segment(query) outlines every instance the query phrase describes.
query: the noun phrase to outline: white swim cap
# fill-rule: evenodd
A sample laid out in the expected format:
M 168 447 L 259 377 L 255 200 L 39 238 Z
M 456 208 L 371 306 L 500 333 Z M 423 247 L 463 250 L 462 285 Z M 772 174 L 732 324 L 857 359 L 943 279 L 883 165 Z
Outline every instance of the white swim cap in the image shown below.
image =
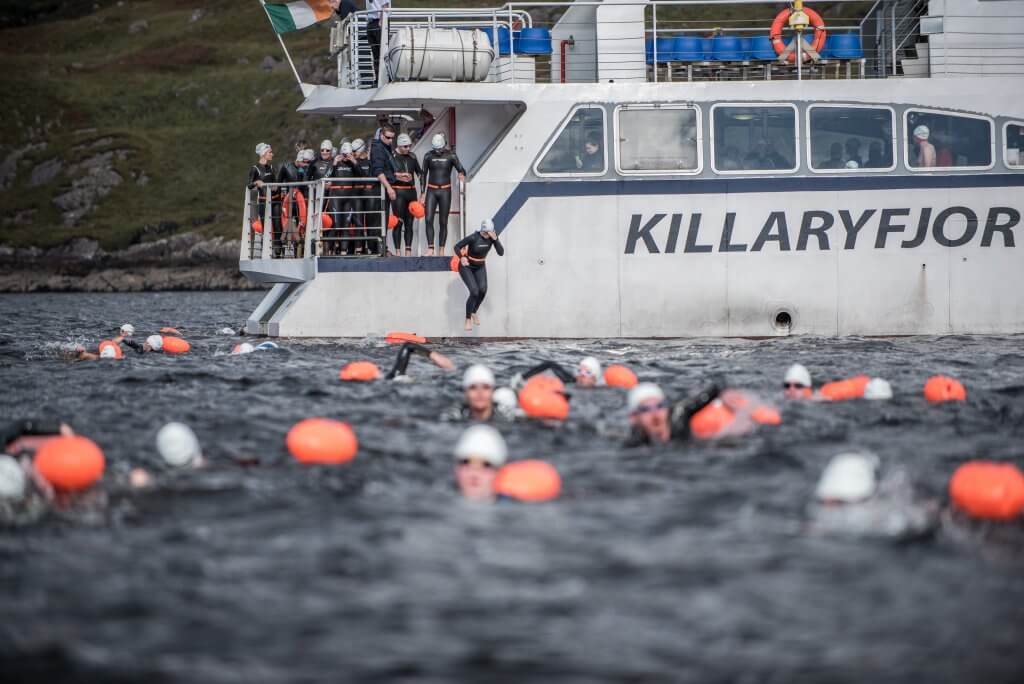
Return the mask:
M 168 465 L 178 467 L 188 465 L 201 458 L 201 450 L 199 442 L 195 434 L 189 426 L 178 422 L 172 422 L 163 426 L 156 435 L 156 445 L 158 453 Z
M 351 143 L 346 142 L 341 144 L 340 148 L 341 154 L 345 155 L 353 153 L 353 148 Z
M 410 136 L 404 133 L 398 135 L 396 143 L 397 146 L 411 146 L 412 142 Z
M 579 370 L 597 380 L 601 380 L 601 364 L 595 357 L 589 356 L 583 359 L 579 364 Z
M 815 494 L 819 500 L 852 503 L 868 499 L 874 494 L 876 487 L 876 471 L 879 465 L 877 457 L 872 454 L 854 453 L 844 453 L 834 457 L 826 467 L 817 486 Z
M 484 385 L 492 387 L 495 385 L 495 378 L 492 371 L 487 366 L 476 364 L 469 367 L 464 373 L 462 385 L 464 389 L 474 385 Z
M 518 406 L 518 399 L 515 391 L 508 387 L 500 387 L 495 389 L 492 395 L 492 402 L 503 412 L 514 412 Z
M 146 342 L 152 349 L 157 350 L 162 350 L 163 343 L 161 335 L 150 335 L 146 340 Z
M 445 138 L 443 134 L 437 133 L 432 137 L 431 141 L 431 145 L 434 150 L 442 150 L 445 146 Z
M 312 161 L 316 158 L 316 154 L 310 147 L 302 151 L 302 160 L 308 162 Z
M 130 337 L 134 334 L 135 330 L 134 325 L 127 323 L 121 326 L 120 331 L 121 336 L 126 337 Z
M 117 351 L 113 345 L 106 345 L 100 350 L 99 357 L 102 359 L 117 359 Z
M 481 459 L 495 467 L 499 467 L 505 463 L 507 456 L 507 449 L 504 439 L 497 430 L 487 425 L 475 425 L 466 430 L 461 436 L 454 451 L 455 458 L 459 460 L 473 458 Z
M 920 139 L 924 140 L 928 140 L 930 133 L 929 128 L 925 125 L 918 125 L 913 132 L 913 136 Z
M 255 350 L 269 350 L 278 349 L 278 345 L 271 341 L 265 341 L 256 346 Z
M 268 151 L 272 149 L 270 145 L 265 143 L 261 143 L 257 144 L 255 148 L 255 154 L 258 156 L 262 156 Z
M 353 152 L 358 152 L 365 148 L 365 143 L 363 139 L 358 138 L 353 140 L 351 144 Z
M 481 232 L 490 231 L 494 231 L 494 224 L 492 220 L 488 218 L 489 219 L 484 219 L 481 223 L 479 230 Z
M 784 384 L 795 383 L 808 388 L 812 387 L 811 377 L 807 368 L 800 364 L 792 364 L 787 370 L 784 377 Z
M 859 169 L 859 163 L 855 160 L 850 160 L 846 162 L 845 167 L 847 169 Z
M 326 150 L 333 150 L 334 146 L 332 141 L 328 139 L 322 140 L 322 142 L 320 147 L 321 151 Z
M 631 389 L 628 395 L 627 406 L 630 412 L 634 411 L 644 402 L 652 400 L 664 400 L 665 396 L 662 390 L 657 384 L 648 382 L 638 384 Z
M 873 378 L 866 384 L 864 392 L 864 398 L 874 400 L 885 400 L 890 399 L 894 396 L 889 382 L 881 378 Z
M 254 352 L 255 350 L 254 346 L 250 343 L 244 342 L 235 346 L 232 351 L 232 355 L 248 354 Z
M 21 499 L 25 494 L 27 483 L 25 472 L 19 462 L 14 458 L 8 455 L 0 454 L 0 500 L 4 499 L 13 500 Z

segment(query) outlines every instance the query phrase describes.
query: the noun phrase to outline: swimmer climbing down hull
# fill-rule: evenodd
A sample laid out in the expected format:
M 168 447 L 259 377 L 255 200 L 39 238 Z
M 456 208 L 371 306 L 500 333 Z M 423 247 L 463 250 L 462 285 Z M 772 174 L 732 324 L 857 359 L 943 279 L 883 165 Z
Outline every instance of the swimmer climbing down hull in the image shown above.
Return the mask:
M 460 258 L 459 274 L 469 291 L 465 309 L 466 316 L 464 330 L 471 331 L 473 324 L 479 325 L 478 310 L 487 293 L 487 277 L 485 261 L 492 245 L 500 257 L 504 255 L 504 248 L 501 244 L 494 229 L 493 221 L 485 218 L 478 231 L 469 235 L 455 245 L 454 251 Z

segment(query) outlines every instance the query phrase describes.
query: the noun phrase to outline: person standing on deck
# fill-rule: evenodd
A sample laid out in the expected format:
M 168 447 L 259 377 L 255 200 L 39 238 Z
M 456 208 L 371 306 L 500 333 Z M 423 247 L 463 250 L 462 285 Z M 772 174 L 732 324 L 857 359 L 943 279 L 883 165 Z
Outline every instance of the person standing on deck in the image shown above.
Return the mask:
M 464 330 L 471 331 L 473 324 L 480 325 L 477 312 L 487 292 L 487 277 L 485 260 L 493 245 L 500 257 L 504 255 L 504 249 L 498 239 L 493 223 L 490 219 L 485 219 L 477 232 L 472 233 L 455 245 L 454 251 L 460 258 L 459 274 L 470 292 L 466 302 L 466 314 Z
M 422 178 L 422 171 L 416 158 L 411 152 L 412 141 L 408 135 L 403 133 L 397 136 L 397 152 L 394 157 L 395 175 L 397 182 L 393 187 L 396 193 L 396 198 L 394 204 L 394 211 L 401 223 L 393 233 L 396 254 L 401 254 L 402 233 L 405 237 L 405 256 L 412 256 L 413 227 L 414 219 L 409 209 L 409 204 L 417 200 L 416 187 L 416 177 Z
M 355 183 L 355 189 L 362 199 L 357 203 L 356 223 L 363 227 L 363 234 L 368 237 L 379 233 L 381 227 L 380 220 L 380 189 L 376 183 Z M 352 141 L 352 150 L 361 177 L 372 178 L 371 166 L 369 151 L 363 139 L 357 138 Z M 383 241 L 366 240 L 366 249 L 368 254 L 376 254 L 385 247 Z
M 266 211 L 267 191 L 263 189 L 265 184 L 274 183 L 277 173 L 272 163 L 274 154 L 271 145 L 264 143 L 258 143 L 255 149 L 255 153 L 259 158 L 257 164 L 250 168 L 247 186 L 249 190 L 256 190 L 255 216 L 252 220 L 253 224 L 260 227 L 257 232 L 262 232 L 262 226 Z M 279 256 L 281 233 L 281 214 L 280 193 L 279 189 L 272 189 L 270 193 L 272 224 L 271 239 L 275 249 L 274 255 Z
M 389 10 L 391 6 L 390 0 L 366 0 L 367 22 L 367 38 L 372 53 L 374 80 L 374 86 L 377 82 L 379 70 L 379 56 L 382 32 L 382 27 L 381 23 L 383 10 Z
M 458 172 L 459 181 L 464 183 L 466 171 L 453 150 L 447 147 L 444 135 L 438 133 L 433 136 L 431 142 L 432 149 L 424 156 L 421 180 L 421 201 L 425 206 L 425 228 L 428 247 L 426 256 L 434 256 L 434 212 L 438 212 L 438 223 L 439 227 L 438 240 L 439 251 L 443 256 L 446 250 L 448 222 L 452 199 L 451 178 L 453 170 Z
M 381 127 L 379 138 L 372 141 L 370 156 L 371 175 L 377 178 L 383 187 L 387 200 L 394 202 L 397 196 L 396 190 L 392 186 L 398 182 L 395 174 L 396 170 L 392 145 L 396 134 L 394 129 L 389 123 Z M 389 213 L 389 202 L 385 202 L 384 211 L 384 225 L 387 225 L 387 220 Z

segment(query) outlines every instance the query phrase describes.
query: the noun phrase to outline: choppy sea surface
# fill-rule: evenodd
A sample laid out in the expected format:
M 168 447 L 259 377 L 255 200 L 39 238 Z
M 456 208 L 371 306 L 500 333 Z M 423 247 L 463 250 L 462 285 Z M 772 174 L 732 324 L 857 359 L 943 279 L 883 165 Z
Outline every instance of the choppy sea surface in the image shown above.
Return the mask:
M 157 294 L 0 296 L 0 418 L 58 415 L 103 447 L 108 473 L 95 492 L 34 522 L 0 527 L 0 669 L 6 682 L 599 682 L 1015 682 L 1024 669 L 1024 525 L 973 522 L 947 514 L 935 534 L 911 541 L 813 534 L 807 504 L 828 458 L 850 448 L 875 451 L 884 469 L 905 469 L 920 496 L 945 506 L 947 481 L 957 464 L 976 457 L 1024 463 L 1024 338 L 1018 336 L 666 341 L 599 340 L 460 343 L 442 348 L 462 368 L 475 361 L 491 365 L 501 381 L 545 358 L 573 366 L 585 354 L 628 366 L 680 398 L 715 373 L 779 403 L 784 423 L 728 442 L 624 450 L 625 395 L 616 389 L 573 390 L 571 419 L 560 428 L 527 421 L 501 427 L 513 458 L 544 458 L 564 477 L 563 497 L 551 504 L 470 506 L 454 490 L 451 450 L 463 426 L 437 420 L 459 397 L 460 372 L 446 373 L 414 358 L 411 383 L 341 384 L 337 372 L 347 360 L 372 359 L 387 370 L 396 350 L 382 341 L 282 340 L 278 351 L 226 355 L 240 339 L 217 333 L 223 326 L 239 327 L 258 301 L 259 293 L 163 293 Z M 303 467 L 289 459 L 283 437 L 294 422 L 314 415 L 350 421 L 362 445 L 357 459 L 344 467 Z M 781 375 L 793 361 L 807 365 L 818 382 L 864 373 L 889 379 L 896 393 L 892 402 L 783 403 Z M 59 350 L 76 340 L 92 346 L 130 321 L 141 336 L 162 326 L 177 326 L 194 346 L 187 356 L 127 353 L 122 362 L 71 362 Z M 169 472 L 155 453 L 153 434 L 168 420 L 183 420 L 195 429 L 212 464 L 206 469 Z M 953 374 L 968 385 L 967 403 L 929 407 L 920 391 L 933 373 Z M 157 485 L 141 492 L 127 487 L 127 472 L 135 466 L 153 471 Z

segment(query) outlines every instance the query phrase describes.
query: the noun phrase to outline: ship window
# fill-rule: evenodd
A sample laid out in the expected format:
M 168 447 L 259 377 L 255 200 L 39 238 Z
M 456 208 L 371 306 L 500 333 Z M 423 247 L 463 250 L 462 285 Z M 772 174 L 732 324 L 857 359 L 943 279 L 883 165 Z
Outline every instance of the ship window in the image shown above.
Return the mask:
M 1013 168 L 1024 168 L 1024 123 L 1015 123 L 1008 123 L 1005 128 L 1005 162 L 1008 167 Z
M 616 128 L 618 139 L 618 169 L 623 173 L 662 172 L 694 172 L 699 170 L 699 118 L 697 110 L 692 107 L 629 105 L 616 110 Z
M 797 166 L 796 117 L 795 109 L 792 105 L 750 106 L 716 105 L 713 110 L 714 139 L 714 171 L 721 173 L 734 173 L 772 171 L 795 171 Z
M 908 110 L 906 116 L 907 164 L 911 169 L 991 167 L 993 159 L 992 122 L 986 118 L 944 114 L 926 111 Z
M 858 107 L 812 106 L 809 111 L 810 154 L 809 161 L 812 171 L 890 170 L 895 167 L 893 139 L 894 116 L 892 110 L 884 108 Z
M 607 165 L 607 153 L 605 143 L 605 113 L 603 107 L 593 106 L 582 106 L 574 110 L 553 142 L 542 157 L 535 170 L 538 175 L 600 175 L 605 172 Z

